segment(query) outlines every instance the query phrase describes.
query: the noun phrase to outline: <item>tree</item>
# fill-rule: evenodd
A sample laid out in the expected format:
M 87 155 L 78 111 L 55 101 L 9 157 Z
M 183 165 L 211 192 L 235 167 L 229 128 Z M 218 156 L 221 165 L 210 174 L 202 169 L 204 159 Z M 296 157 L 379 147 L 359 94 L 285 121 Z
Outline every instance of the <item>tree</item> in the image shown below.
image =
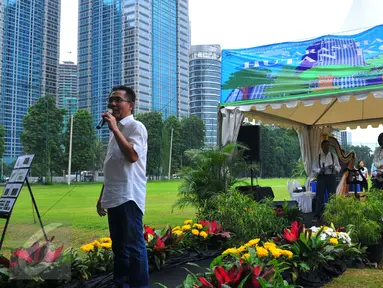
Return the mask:
M 104 165 L 104 161 L 106 156 L 107 150 L 107 145 L 108 144 L 104 143 L 98 139 L 95 139 L 93 143 L 92 153 L 93 159 L 93 170 L 102 170 Z
M 357 168 L 358 161 L 363 161 L 365 165 L 366 168 L 370 171 L 372 163 L 373 163 L 373 152 L 370 147 L 361 145 L 357 145 L 359 146 L 345 146 L 341 147 L 346 151 L 344 152 L 355 152 L 356 156 L 355 168 L 356 166 Z
M 261 177 L 265 178 L 290 177 L 293 173 L 296 164 L 301 155 L 298 137 L 295 131 L 291 129 L 286 129 L 262 126 L 261 127 Z
M 187 167 L 183 167 L 181 174 L 183 181 L 179 188 L 178 199 L 173 207 L 178 207 L 182 208 L 186 206 L 194 206 L 197 210 L 197 215 L 200 216 L 206 215 L 206 212 L 216 209 L 215 202 L 216 197 L 220 194 L 228 192 L 230 188 L 240 181 L 241 175 L 246 171 L 248 167 L 243 157 L 244 147 L 238 144 L 228 144 L 224 146 L 219 146 L 202 150 L 200 149 L 192 149 L 185 152 L 192 165 Z
M 147 173 L 150 177 L 154 176 L 158 178 L 161 174 L 161 144 L 163 124 L 162 115 L 159 111 L 152 111 L 154 112 L 143 113 L 136 115 L 136 119 L 144 124 L 147 130 L 148 134 L 148 142 Z
M 204 145 L 205 130 L 205 126 L 202 119 L 194 115 L 190 117 L 186 117 L 181 120 L 181 129 L 182 149 L 181 154 L 182 152 L 182 166 L 188 165 L 188 158 L 184 154 L 185 151 L 192 149 L 201 149 Z
M 163 165 L 163 175 L 168 175 L 169 165 L 169 159 L 171 136 L 171 131 L 173 127 L 172 155 L 171 170 L 171 174 L 177 173 L 180 169 L 181 163 L 182 150 L 181 129 L 181 125 L 179 120 L 174 116 L 169 116 L 164 122 L 162 132 L 162 145 Z
M 61 174 L 63 162 L 63 150 L 62 152 L 63 137 L 62 133 L 63 129 L 63 117 L 65 113 L 65 109 L 58 109 L 56 106 L 56 101 L 54 96 L 45 96 L 40 98 L 37 102 L 28 109 L 28 114 L 23 117 L 23 127 L 24 129 L 21 135 L 21 140 L 24 152 L 30 154 L 36 154 L 32 166 L 32 173 L 46 177 L 46 182 L 51 182 L 52 170 L 53 170 Z
M 73 119 L 72 144 L 72 157 L 71 161 L 72 171 L 76 171 L 93 170 L 93 162 L 95 159 L 94 153 L 95 133 L 93 125 L 93 120 L 92 116 L 88 111 L 84 109 L 80 109 L 74 114 Z M 68 126 L 69 128 L 66 133 L 66 156 L 69 152 L 70 124 L 70 120 Z
M 0 125 L 0 158 L 4 158 L 3 157 L 5 150 L 5 143 L 4 139 L 5 135 L 5 131 L 4 127 Z
M 222 85 L 222 89 L 234 89 L 238 88 L 243 94 L 242 100 L 248 100 L 248 95 L 249 87 L 257 86 L 263 84 L 271 84 L 274 80 L 270 76 L 271 70 L 262 68 L 247 68 L 249 69 L 244 69 L 231 74 L 229 79 Z

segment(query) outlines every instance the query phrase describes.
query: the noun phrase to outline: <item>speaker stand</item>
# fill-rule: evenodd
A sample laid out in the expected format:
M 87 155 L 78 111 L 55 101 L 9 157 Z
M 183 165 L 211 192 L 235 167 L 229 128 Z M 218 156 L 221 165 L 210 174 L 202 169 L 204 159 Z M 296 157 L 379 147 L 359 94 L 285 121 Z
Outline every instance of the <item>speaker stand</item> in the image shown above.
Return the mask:
M 254 186 L 253 184 L 254 180 L 253 182 L 254 178 L 254 173 L 253 169 L 250 169 L 251 182 L 251 186 L 252 190 Z M 258 184 L 258 175 L 256 175 L 256 186 L 260 186 Z M 250 165 L 254 164 L 253 163 L 250 159 Z

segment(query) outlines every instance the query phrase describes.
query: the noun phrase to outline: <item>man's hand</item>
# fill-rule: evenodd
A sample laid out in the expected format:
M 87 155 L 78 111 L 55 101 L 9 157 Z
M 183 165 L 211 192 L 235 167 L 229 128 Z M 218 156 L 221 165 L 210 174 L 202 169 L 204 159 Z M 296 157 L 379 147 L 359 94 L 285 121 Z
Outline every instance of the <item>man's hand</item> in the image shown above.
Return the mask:
M 116 119 L 112 114 L 108 112 L 105 112 L 101 115 L 108 124 L 109 129 L 112 131 L 114 131 L 118 130 L 117 124 L 117 120 Z
M 97 209 L 97 213 L 100 214 L 98 215 L 102 217 L 106 215 L 107 215 L 107 210 L 102 207 L 101 205 L 101 201 L 100 200 L 97 203 L 96 207 Z
M 330 169 L 334 169 L 336 167 L 333 165 L 329 165 L 328 168 Z

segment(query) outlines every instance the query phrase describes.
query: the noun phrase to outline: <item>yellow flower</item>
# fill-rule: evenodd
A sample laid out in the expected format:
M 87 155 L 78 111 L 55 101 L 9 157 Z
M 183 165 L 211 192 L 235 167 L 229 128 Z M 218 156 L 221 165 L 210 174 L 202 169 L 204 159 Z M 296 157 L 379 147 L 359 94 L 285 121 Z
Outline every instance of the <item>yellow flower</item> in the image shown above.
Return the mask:
M 189 225 L 185 225 L 183 226 L 182 227 L 182 231 L 186 231 L 191 229 L 191 226 Z
M 264 242 L 264 246 L 263 244 L 264 248 L 265 248 L 270 251 L 272 250 L 270 249 L 276 248 L 276 244 L 272 242 L 266 242 L 265 244 Z
M 248 242 L 246 246 L 251 247 L 256 246 L 260 240 L 260 238 L 255 238 L 257 239 L 253 239 L 249 241 Z
M 269 255 L 268 251 L 266 251 L 268 250 L 262 247 L 258 247 L 258 246 L 256 247 L 257 255 L 259 258 L 266 257 Z
M 283 255 L 289 258 L 292 258 L 293 257 L 293 253 L 291 251 L 287 250 L 283 250 L 281 251 L 282 255 Z
M 107 249 L 111 249 L 112 243 L 110 243 L 104 242 L 106 243 L 102 243 L 101 246 L 103 248 Z
M 178 236 L 182 234 L 183 232 L 180 230 L 176 230 L 172 232 L 173 234 Z
M 246 253 L 242 255 L 241 259 L 246 260 L 250 257 L 250 253 Z
M 242 253 L 243 252 L 247 250 L 247 247 L 243 245 L 244 246 L 240 246 L 238 249 L 238 251 Z
M 89 244 L 91 244 L 95 247 L 100 248 L 101 247 L 101 243 L 98 241 L 96 240 L 91 243 Z
M 200 229 L 204 228 L 203 227 L 201 224 L 195 223 L 193 226 L 193 228 Z
M 101 243 L 111 243 L 112 241 L 110 237 L 103 237 L 105 238 L 100 238 Z
M 201 231 L 199 235 L 204 238 L 206 239 L 208 236 L 208 235 L 205 231 Z
M 173 232 L 179 230 L 181 230 L 181 227 L 179 226 L 177 226 L 173 228 L 172 231 Z
M 191 231 L 193 235 L 198 236 L 199 235 L 199 231 L 196 229 L 192 229 L 192 231 Z
M 238 255 L 241 253 L 235 248 L 228 248 L 230 249 L 226 249 L 222 254 L 223 255 L 234 254 Z
M 337 238 L 330 238 L 330 243 L 334 245 L 337 245 L 339 243 Z
M 194 221 L 190 220 L 185 220 L 184 223 L 186 225 L 190 224 Z
M 86 252 L 93 251 L 94 247 L 91 243 L 87 244 L 86 244 L 80 247 L 80 249 Z
M 282 254 L 282 250 L 278 248 L 271 248 L 270 251 L 272 254 L 274 258 L 279 258 Z

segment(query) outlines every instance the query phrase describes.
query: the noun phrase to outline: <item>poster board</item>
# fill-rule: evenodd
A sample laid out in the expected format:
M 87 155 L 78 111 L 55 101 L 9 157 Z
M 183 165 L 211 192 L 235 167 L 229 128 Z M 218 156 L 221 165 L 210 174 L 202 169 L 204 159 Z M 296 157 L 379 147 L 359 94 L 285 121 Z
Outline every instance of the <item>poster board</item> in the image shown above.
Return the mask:
M 24 183 L 28 175 L 33 161 L 34 155 L 23 155 L 19 156 L 16 162 L 8 181 L 2 192 L 0 199 L 0 214 L 1 218 L 6 218 L 10 217 L 11 212 L 22 189 Z

